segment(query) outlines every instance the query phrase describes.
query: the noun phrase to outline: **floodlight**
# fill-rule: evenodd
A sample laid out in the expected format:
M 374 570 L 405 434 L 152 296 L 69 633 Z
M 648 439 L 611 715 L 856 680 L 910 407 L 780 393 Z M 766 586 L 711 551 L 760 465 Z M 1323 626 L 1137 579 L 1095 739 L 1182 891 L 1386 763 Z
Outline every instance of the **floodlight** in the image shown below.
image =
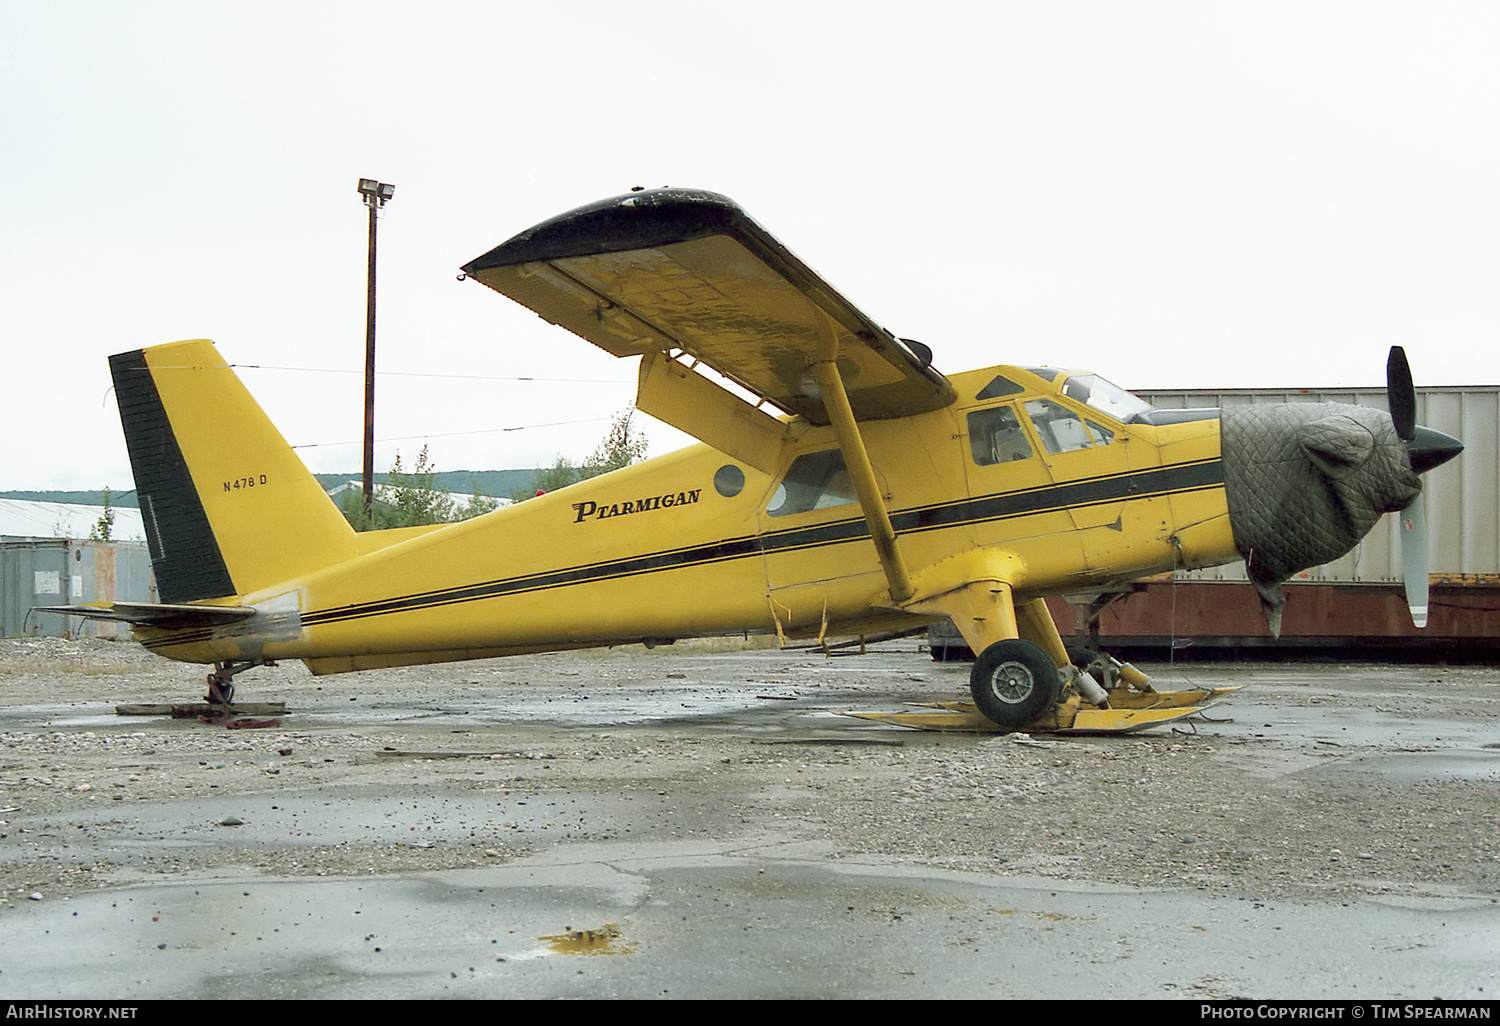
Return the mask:
M 382 206 L 394 196 L 394 185 L 371 179 L 360 178 L 358 185 L 358 191 L 364 199 L 365 204 L 373 209 L 378 206 Z

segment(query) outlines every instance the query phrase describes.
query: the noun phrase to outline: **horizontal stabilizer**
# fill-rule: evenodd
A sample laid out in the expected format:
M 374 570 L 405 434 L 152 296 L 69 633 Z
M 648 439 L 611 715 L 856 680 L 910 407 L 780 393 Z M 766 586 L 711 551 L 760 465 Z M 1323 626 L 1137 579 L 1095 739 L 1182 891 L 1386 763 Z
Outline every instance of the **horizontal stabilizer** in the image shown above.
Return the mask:
M 44 612 L 129 623 L 133 625 L 167 629 L 209 626 L 229 623 L 255 616 L 257 609 L 246 606 L 220 606 L 185 604 L 163 604 L 116 602 L 107 604 L 33 607 L 33 611 Z

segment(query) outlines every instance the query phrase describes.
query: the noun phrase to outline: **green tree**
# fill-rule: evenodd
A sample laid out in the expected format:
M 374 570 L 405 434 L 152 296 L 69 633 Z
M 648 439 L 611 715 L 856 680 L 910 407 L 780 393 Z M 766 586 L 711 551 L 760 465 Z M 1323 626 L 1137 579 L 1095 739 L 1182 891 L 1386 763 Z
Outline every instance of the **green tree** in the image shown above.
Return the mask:
M 481 489 L 478 480 L 471 474 L 470 496 L 467 503 L 457 511 L 459 520 L 466 520 L 492 512 L 500 506 L 499 501 Z
M 340 512 L 355 530 L 361 532 L 373 529 L 373 524 L 365 515 L 362 491 L 356 491 L 352 489 L 346 489 L 340 493 L 335 503 Z M 377 497 L 374 504 L 378 507 L 379 501 Z
M 90 533 L 90 540 L 109 542 L 112 538 L 112 530 L 115 517 L 115 511 L 111 504 L 111 491 L 106 485 L 103 489 L 103 511 L 92 527 Z
M 512 496 L 514 501 L 520 501 L 534 496 L 536 492 L 552 492 L 581 480 L 579 466 L 560 454 L 552 467 L 539 470 L 531 491 L 516 491 Z
M 411 473 L 404 472 L 399 451 L 395 456 L 392 468 L 387 477 L 387 485 L 391 489 L 388 500 L 385 504 L 387 520 L 381 527 L 405 527 L 450 522 L 457 519 L 455 505 L 449 493 L 435 486 L 436 468 L 430 462 L 428 446 L 424 446 Z
M 499 506 L 495 499 L 477 492 L 461 507 L 446 490 L 436 485 L 436 466 L 431 462 L 429 448 L 425 444 L 410 473 L 403 466 L 399 451 L 386 478 L 383 494 L 377 494 L 373 503 L 373 519 L 366 520 L 362 493 L 350 490 L 343 493 L 338 504 L 340 511 L 357 531 L 376 530 L 453 522 L 488 513 Z
M 576 464 L 560 454 L 552 467 L 541 470 L 536 479 L 535 490 L 549 492 L 626 466 L 645 458 L 649 441 L 635 426 L 633 421 L 635 410 L 632 404 L 613 416 L 610 429 L 593 454 L 581 464 Z M 531 497 L 533 493 L 518 492 L 511 497 L 517 502 Z
M 609 431 L 596 450 L 583 465 L 580 480 L 620 469 L 644 458 L 648 447 L 647 439 L 633 424 L 635 410 L 632 403 L 613 417 Z

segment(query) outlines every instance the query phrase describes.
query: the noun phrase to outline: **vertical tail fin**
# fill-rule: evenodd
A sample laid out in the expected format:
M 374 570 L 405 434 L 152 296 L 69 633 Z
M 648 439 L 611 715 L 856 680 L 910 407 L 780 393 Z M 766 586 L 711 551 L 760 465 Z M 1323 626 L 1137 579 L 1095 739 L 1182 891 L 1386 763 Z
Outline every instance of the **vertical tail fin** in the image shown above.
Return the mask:
M 161 600 L 176 603 L 248 594 L 356 555 L 354 531 L 209 341 L 194 339 L 111 356 L 111 370 Z

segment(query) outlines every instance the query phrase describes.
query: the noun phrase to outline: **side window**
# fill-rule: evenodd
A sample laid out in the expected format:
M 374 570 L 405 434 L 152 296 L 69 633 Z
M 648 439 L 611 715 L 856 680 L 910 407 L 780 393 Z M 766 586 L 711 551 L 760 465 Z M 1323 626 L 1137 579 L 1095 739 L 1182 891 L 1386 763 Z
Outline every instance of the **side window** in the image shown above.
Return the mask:
M 1111 434 L 1094 425 L 1086 426 L 1080 417 L 1063 407 L 1048 400 L 1033 400 L 1026 403 L 1026 411 L 1049 454 L 1055 454 L 1087 448 L 1094 444 L 1105 444 L 1112 438 Z
M 836 449 L 801 455 L 795 459 L 773 494 L 767 509 L 768 515 L 775 517 L 811 511 L 856 502 L 857 498 L 840 452 Z
M 968 414 L 968 425 L 972 456 L 975 463 L 982 466 L 1028 459 L 1033 453 L 1014 409 L 1010 405 L 974 411 Z

